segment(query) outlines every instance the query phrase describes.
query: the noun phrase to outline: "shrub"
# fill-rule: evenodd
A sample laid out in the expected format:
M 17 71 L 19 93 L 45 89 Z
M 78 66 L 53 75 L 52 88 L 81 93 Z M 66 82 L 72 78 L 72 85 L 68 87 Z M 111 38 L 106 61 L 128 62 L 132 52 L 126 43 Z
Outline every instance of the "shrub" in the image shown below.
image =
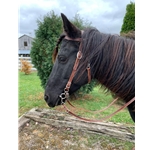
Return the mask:
M 21 64 L 21 72 L 23 72 L 27 75 L 31 73 L 31 71 L 32 65 L 26 60 L 20 60 Z

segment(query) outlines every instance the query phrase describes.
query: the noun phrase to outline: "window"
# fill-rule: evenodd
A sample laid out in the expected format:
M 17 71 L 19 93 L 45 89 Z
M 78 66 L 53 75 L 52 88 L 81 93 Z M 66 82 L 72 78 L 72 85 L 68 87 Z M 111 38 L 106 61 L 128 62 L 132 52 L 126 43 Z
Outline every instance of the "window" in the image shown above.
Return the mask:
M 24 45 L 25 46 L 27 46 L 27 42 L 25 40 Z

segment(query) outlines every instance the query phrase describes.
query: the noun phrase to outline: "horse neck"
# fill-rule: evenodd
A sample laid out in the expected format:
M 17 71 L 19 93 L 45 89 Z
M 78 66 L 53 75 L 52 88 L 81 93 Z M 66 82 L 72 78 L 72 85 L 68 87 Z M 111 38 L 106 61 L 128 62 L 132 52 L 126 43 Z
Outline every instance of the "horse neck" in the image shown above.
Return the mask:
M 98 54 L 93 57 L 91 66 L 93 67 L 94 77 L 96 79 L 103 85 L 112 91 L 116 93 L 117 93 L 117 91 L 122 85 L 125 78 L 128 78 L 128 74 L 129 76 L 132 71 L 133 73 L 134 63 L 134 56 L 131 55 L 133 55 L 134 47 L 134 42 L 129 40 L 130 39 L 125 39 L 125 38 L 113 35 L 101 35 L 107 40 L 102 39 L 103 42 L 95 49 L 97 52 L 94 54 Z

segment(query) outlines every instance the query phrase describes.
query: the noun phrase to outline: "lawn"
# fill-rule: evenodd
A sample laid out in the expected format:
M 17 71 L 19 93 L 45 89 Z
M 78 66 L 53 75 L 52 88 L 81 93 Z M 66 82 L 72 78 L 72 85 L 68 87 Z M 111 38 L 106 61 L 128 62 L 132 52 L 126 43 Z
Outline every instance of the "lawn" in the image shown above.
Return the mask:
M 39 77 L 38 77 L 36 72 L 34 72 L 28 75 L 26 75 L 22 72 L 19 72 L 19 91 L 18 89 L 19 93 L 19 116 L 28 111 L 34 107 L 45 107 L 43 108 L 47 107 L 48 108 L 43 98 L 44 89 L 40 86 L 40 81 Z
M 45 108 L 49 108 L 43 98 L 44 90 L 41 86 L 40 80 L 36 72 L 32 72 L 31 74 L 27 75 L 26 76 L 23 72 L 19 72 L 19 116 L 28 111 L 34 107 Z M 72 108 L 75 112 L 84 117 L 88 117 L 92 119 L 94 118 L 99 119 L 104 116 L 108 115 L 118 109 L 121 106 L 119 104 L 115 104 L 110 108 L 102 113 L 90 113 L 82 110 L 79 108 L 83 108 L 89 110 L 99 110 L 107 106 L 113 99 L 113 98 L 110 93 L 105 93 L 105 92 L 102 88 L 96 87 L 95 87 L 93 91 L 90 93 L 83 96 L 81 96 L 76 99 L 71 101 L 73 105 L 77 107 L 78 108 L 74 109 Z M 117 114 L 108 120 L 110 121 L 118 123 L 118 122 L 128 124 L 134 124 L 127 110 L 128 109 L 125 109 Z M 55 109 L 63 110 L 61 106 L 58 106 Z M 68 107 L 71 109 L 71 107 L 69 105 Z

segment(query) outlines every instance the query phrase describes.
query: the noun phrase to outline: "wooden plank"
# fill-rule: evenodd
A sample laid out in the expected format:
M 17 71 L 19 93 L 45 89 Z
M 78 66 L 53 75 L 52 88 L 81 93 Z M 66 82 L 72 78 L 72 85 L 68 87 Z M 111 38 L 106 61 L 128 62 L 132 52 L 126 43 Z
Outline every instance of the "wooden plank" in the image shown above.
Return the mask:
M 74 117 L 69 115 L 69 114 L 53 110 L 47 109 L 38 109 L 34 108 L 25 114 L 24 115 L 25 118 L 29 119 L 46 124 L 58 127 L 71 127 L 69 128 L 84 130 L 82 131 L 98 134 L 102 134 L 106 135 L 120 139 L 127 141 L 134 142 L 135 138 L 134 134 L 132 133 L 134 129 L 134 126 L 126 126 L 122 124 L 116 124 L 109 122 L 95 122 L 97 123 L 92 122 L 88 122 L 80 120 Z M 22 121 L 24 122 L 28 121 L 26 120 L 27 121 Z
M 26 123 L 30 122 L 30 118 L 26 118 L 24 115 L 22 116 L 18 119 L 18 129 L 21 130 L 26 124 Z

